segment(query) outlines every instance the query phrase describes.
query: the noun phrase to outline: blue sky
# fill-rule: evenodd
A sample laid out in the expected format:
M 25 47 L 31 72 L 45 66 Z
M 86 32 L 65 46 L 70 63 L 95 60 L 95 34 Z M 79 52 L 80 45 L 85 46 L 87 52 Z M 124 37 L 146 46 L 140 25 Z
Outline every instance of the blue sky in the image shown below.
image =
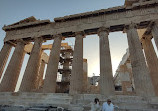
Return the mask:
M 0 49 L 2 48 L 3 44 L 3 40 L 5 36 L 5 32 L 1 29 L 4 25 L 4 24 L 8 25 L 19 21 L 28 17 L 33 16 L 37 18 L 35 19 L 39 19 L 43 20 L 46 19 L 50 19 L 52 22 L 55 17 L 60 17 L 68 15 L 80 13 L 102 9 L 105 9 L 110 7 L 119 6 L 124 4 L 124 0 L 0 0 Z M 99 73 L 99 37 L 96 35 L 92 35 L 85 38 L 84 39 L 84 58 L 88 58 L 88 76 L 92 76 L 94 72 L 97 76 Z M 126 35 L 121 32 L 114 32 L 116 33 L 111 33 L 109 34 L 110 48 L 112 60 L 113 68 L 113 73 L 114 73 L 124 53 L 125 53 L 128 46 L 127 41 Z M 67 39 L 62 42 L 69 42 L 70 45 L 74 45 L 74 38 L 70 38 L 72 39 Z M 29 56 L 27 55 L 26 55 L 23 67 L 21 73 L 23 73 Z

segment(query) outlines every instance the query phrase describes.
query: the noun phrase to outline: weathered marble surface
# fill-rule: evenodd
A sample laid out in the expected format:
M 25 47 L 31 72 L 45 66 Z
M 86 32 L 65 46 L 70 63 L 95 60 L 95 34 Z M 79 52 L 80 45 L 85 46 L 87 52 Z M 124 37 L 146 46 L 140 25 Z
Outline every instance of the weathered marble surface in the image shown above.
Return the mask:
M 13 40 L 22 38 L 26 38 L 30 37 L 33 38 L 46 35 L 54 35 L 64 33 L 68 36 L 74 36 L 73 34 L 74 32 L 83 31 L 87 32 L 87 34 L 92 34 L 96 33 L 96 30 L 92 31 L 93 32 L 88 32 L 88 30 L 95 29 L 101 27 L 111 27 L 111 30 L 116 31 L 121 31 L 124 29 L 122 28 L 124 25 L 131 24 L 129 23 L 134 22 L 139 24 L 142 22 L 154 20 L 158 19 L 158 7 L 156 2 L 155 1 L 150 3 L 154 5 L 141 4 L 139 9 L 138 6 L 133 7 L 129 9 L 126 9 L 124 6 L 120 7 L 111 8 L 94 12 L 88 12 L 86 13 L 91 13 L 93 16 L 92 16 L 85 18 L 70 20 L 72 21 L 58 22 L 40 21 L 34 22 L 23 24 L 21 25 L 25 25 L 26 28 L 21 29 L 17 30 L 13 30 L 7 31 L 10 27 L 4 27 L 4 28 L 6 31 L 7 32 L 4 41 Z M 83 16 L 87 14 L 85 13 L 86 14 L 79 14 L 78 16 L 82 15 Z M 140 8 L 145 6 L 143 5 L 146 5 L 147 8 Z M 96 13 L 100 14 L 101 15 L 98 15 L 94 16 Z M 101 13 L 104 12 L 104 14 L 102 15 L 99 13 Z M 19 26 L 15 26 L 18 27 L 22 27 L 20 24 Z M 46 22 L 45 24 L 41 24 L 44 22 Z M 70 33 L 72 34 L 68 34 L 68 32 Z M 67 17 L 70 18 L 71 16 Z M 27 25 L 28 27 L 28 28 L 26 27 Z M 64 19 L 66 18 L 61 18 Z
M 5 93 L 0 93 L 0 105 L 4 105 L 21 106 L 25 107 L 28 106 L 38 106 L 36 105 L 45 106 L 51 105 L 54 106 L 59 106 L 70 109 L 76 109 L 71 111 L 90 111 L 87 109 L 90 109 L 90 103 L 95 99 L 93 98 L 98 97 L 101 102 L 101 104 L 107 100 L 107 97 L 99 95 L 100 94 L 82 94 L 74 96 L 71 96 L 67 94 L 62 94 L 44 93 L 15 93 L 3 92 Z M 116 95 L 118 96 L 113 96 L 109 97 L 115 105 L 117 105 L 121 110 L 142 111 L 142 110 L 149 111 L 154 111 L 158 110 L 158 97 L 146 98 L 135 96 L 126 96 Z

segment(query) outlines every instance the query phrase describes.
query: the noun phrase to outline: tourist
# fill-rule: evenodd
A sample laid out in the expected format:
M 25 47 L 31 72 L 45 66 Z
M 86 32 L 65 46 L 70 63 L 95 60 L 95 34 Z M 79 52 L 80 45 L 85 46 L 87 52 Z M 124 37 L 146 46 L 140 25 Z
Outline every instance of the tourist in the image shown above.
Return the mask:
M 100 103 L 98 98 L 96 98 L 93 100 L 95 101 L 91 103 L 91 111 L 101 111 L 101 108 Z
M 110 99 L 107 99 L 107 102 L 104 102 L 102 107 L 102 111 L 114 111 L 114 105 L 112 104 Z

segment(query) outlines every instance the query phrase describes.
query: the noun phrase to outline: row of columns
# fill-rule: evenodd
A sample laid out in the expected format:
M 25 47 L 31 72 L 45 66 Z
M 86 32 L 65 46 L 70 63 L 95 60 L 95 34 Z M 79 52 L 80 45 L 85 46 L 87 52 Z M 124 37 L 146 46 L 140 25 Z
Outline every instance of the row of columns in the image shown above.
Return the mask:
M 155 93 L 158 97 L 158 79 L 157 81 L 158 77 L 158 59 L 153 46 L 151 41 L 151 37 L 145 37 L 142 41 L 142 43 L 145 55 L 146 55 L 146 59 L 148 66 L 148 67 L 150 74 L 151 79 L 155 92 Z
M 142 48 L 135 25 L 131 24 L 128 28 L 126 28 L 127 35 L 129 48 L 130 56 L 132 67 L 132 72 L 134 76 L 134 82 L 137 95 L 144 96 L 155 96 L 155 89 L 158 86 L 156 81 L 157 80 L 153 78 L 158 76 L 155 72 L 149 71 L 147 67 L 145 62 L 145 58 L 143 53 Z M 115 93 L 112 72 L 111 58 L 109 44 L 108 36 L 109 32 L 106 28 L 102 27 L 98 31 L 100 47 L 100 93 L 107 96 L 116 94 Z M 39 67 L 42 49 L 41 48 L 43 40 L 42 38 L 36 38 L 34 44 L 33 49 L 32 49 L 28 63 L 22 81 L 21 85 L 19 90 L 23 92 L 31 92 L 37 89 Z M 0 85 L 0 92 L 7 92 L 14 91 L 19 75 L 23 60 L 25 54 L 24 49 L 26 43 L 19 41 L 15 47 L 15 49 L 6 71 L 4 76 Z M 70 94 L 75 94 L 82 93 L 83 83 L 83 43 L 84 33 L 79 31 L 76 35 L 75 45 L 74 49 L 72 67 L 72 72 L 70 80 Z M 50 93 L 55 93 L 57 73 L 58 69 L 58 65 L 60 56 L 60 52 L 62 37 L 62 35 L 56 35 L 50 55 L 47 69 L 43 87 L 43 92 Z M 0 76 L 1 76 L 9 54 L 12 47 L 6 42 L 0 53 L 0 63 L 2 63 L 0 66 L 1 71 L 0 72 Z M 151 59 L 150 55 L 148 55 L 149 51 L 147 48 L 151 45 L 148 41 L 143 42 L 148 61 L 153 61 L 157 58 Z M 158 26 L 154 25 L 152 32 L 157 46 L 158 46 Z M 157 63 L 150 62 L 148 65 L 149 69 L 152 69 L 152 65 Z M 149 76 L 151 72 L 153 75 Z M 156 64 L 155 68 L 158 66 Z
M 10 61 L 7 68 L 4 76 L 1 82 L 0 87 L 0 92 L 14 92 L 18 79 L 20 72 L 24 57 L 25 53 L 24 51 L 25 43 L 21 41 L 19 41 L 15 47 L 15 49 Z M 2 56 L 4 53 L 1 52 Z M 5 43 L 4 45 L 6 45 Z M 8 57 L 8 54 L 7 55 Z
M 132 72 L 134 77 L 134 81 L 136 94 L 140 96 L 144 96 L 148 95 L 149 96 L 153 96 L 155 95 L 153 87 L 149 73 L 149 71 L 146 65 L 145 59 L 142 48 L 137 31 L 136 26 L 135 28 L 135 24 L 133 24 L 129 26 L 127 30 L 127 34 L 129 49 L 130 57 L 132 68 Z

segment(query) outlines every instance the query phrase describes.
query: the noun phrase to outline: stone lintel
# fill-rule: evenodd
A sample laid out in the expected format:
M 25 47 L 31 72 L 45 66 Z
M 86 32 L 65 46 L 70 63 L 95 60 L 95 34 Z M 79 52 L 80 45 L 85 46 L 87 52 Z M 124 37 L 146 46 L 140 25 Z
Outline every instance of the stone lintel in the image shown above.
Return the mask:
M 10 25 L 12 26 L 7 25 L 9 26 L 4 26 L 2 29 L 5 31 L 17 29 L 29 27 L 40 25 L 45 24 L 49 24 L 50 22 L 50 20 L 40 20 L 42 21 L 29 22 L 24 24 Z
M 134 8 L 139 8 L 137 7 L 141 8 L 145 6 L 144 5 L 148 6 L 149 7 L 148 3 L 149 5 L 149 3 L 152 4 L 156 4 L 158 3 L 154 1 L 150 1 L 150 2 L 147 2 L 143 4 L 140 4 L 140 3 L 134 6 L 126 8 L 126 6 L 119 6 L 106 9 L 103 9 L 94 11 L 88 12 L 77 14 L 67 16 L 55 18 L 54 19 L 55 22 L 60 22 L 71 21 L 71 20 L 84 18 L 93 17 L 105 14 L 113 13 L 118 12 L 118 13 L 123 11 L 132 10 Z
M 61 34 L 64 36 L 69 37 L 73 37 L 75 36 L 75 32 L 82 31 L 84 31 L 86 35 L 97 34 L 98 27 L 99 28 L 103 26 L 108 27 L 109 27 L 110 31 L 110 32 L 121 31 L 123 30 L 125 25 L 128 24 L 132 23 L 130 22 L 132 21 L 136 22 L 139 27 L 137 28 L 145 28 L 149 25 L 150 21 L 158 19 L 157 12 L 157 3 L 153 2 L 153 4 L 142 6 L 147 8 L 143 8 L 143 9 L 139 7 L 134 9 L 122 11 L 121 7 L 118 11 L 114 10 L 113 13 L 111 13 L 107 11 L 107 13 L 100 14 L 100 13 L 103 13 L 99 11 L 99 15 L 92 16 L 88 16 L 84 18 L 70 20 L 65 22 L 59 22 L 61 23 L 56 22 L 52 22 L 48 24 L 42 25 L 32 25 L 34 26 L 30 28 L 23 28 L 16 30 L 14 30 L 6 31 L 6 36 L 4 40 L 5 41 L 11 40 L 15 40 L 21 38 L 33 38 L 38 36 L 36 35 L 43 36 L 48 40 L 52 39 L 51 35 Z M 127 20 L 128 18 L 128 22 Z

